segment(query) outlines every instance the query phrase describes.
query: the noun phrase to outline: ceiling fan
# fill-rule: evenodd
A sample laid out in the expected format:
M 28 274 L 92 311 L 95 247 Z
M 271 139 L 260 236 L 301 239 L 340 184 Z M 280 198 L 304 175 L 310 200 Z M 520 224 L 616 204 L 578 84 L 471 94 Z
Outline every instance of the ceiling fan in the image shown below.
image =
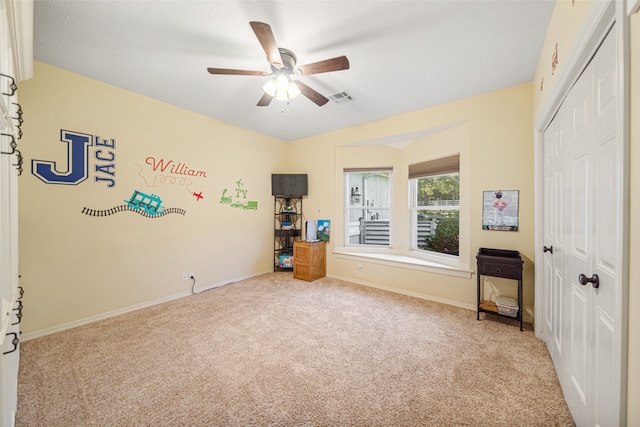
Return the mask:
M 212 74 L 228 75 L 273 76 L 263 88 L 265 92 L 256 106 L 268 106 L 274 98 L 284 101 L 301 94 L 309 99 L 319 106 L 325 105 L 329 100 L 324 96 L 299 80 L 293 80 L 293 76 L 304 76 L 322 73 L 349 69 L 349 62 L 346 56 L 342 56 L 296 67 L 297 57 L 292 51 L 277 46 L 271 27 L 265 23 L 253 21 L 249 23 L 266 54 L 271 67 L 271 72 L 216 68 L 207 68 L 208 72 Z

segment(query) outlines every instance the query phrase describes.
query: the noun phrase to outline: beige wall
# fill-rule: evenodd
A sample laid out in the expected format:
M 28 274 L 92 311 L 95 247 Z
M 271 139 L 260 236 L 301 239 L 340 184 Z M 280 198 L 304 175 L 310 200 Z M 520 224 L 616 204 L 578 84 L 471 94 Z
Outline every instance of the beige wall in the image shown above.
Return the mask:
M 525 307 L 533 304 L 533 192 L 531 84 L 524 84 L 488 94 L 290 143 L 285 143 L 36 62 L 36 77 L 21 84 L 20 93 L 25 115 L 23 149 L 26 170 L 20 178 L 20 269 L 31 316 L 25 316 L 23 328 L 26 339 L 115 313 L 189 294 L 190 282 L 181 281 L 181 272 L 195 271 L 199 287 L 216 285 L 272 270 L 272 198 L 270 194 L 270 173 L 309 173 L 309 196 L 303 203 L 307 219 L 337 219 L 335 158 L 337 147 L 389 135 L 458 124 L 454 128 L 423 137 L 405 149 L 404 156 L 435 156 L 448 138 L 456 138 L 463 149 L 462 172 L 468 179 L 469 264 L 474 270 L 477 247 L 500 247 L 520 250 L 525 259 Z M 472 308 L 475 303 L 475 277 L 465 279 L 365 263 L 363 272 L 356 274 L 355 263 L 329 255 L 328 274 L 365 284 L 379 286 Z M 67 168 L 66 145 L 60 141 L 61 129 L 116 140 L 116 185 L 109 189 L 104 181 L 95 182 L 93 177 L 75 186 L 46 184 L 31 173 L 31 160 L 56 161 L 58 173 Z M 520 232 L 481 231 L 482 190 L 504 189 L 520 189 Z M 164 206 L 185 209 L 186 215 L 170 214 L 160 218 L 147 218 L 128 211 L 102 217 L 83 215 L 83 208 L 103 210 L 124 204 L 134 190 L 160 196 Z M 145 160 L 150 157 L 185 163 L 192 169 L 206 171 L 207 178 L 193 177 L 190 184 L 168 173 L 153 172 Z M 232 195 L 240 178 L 250 199 L 259 202 L 258 211 L 234 209 L 219 202 L 225 188 Z M 496 287 L 514 295 L 513 282 L 494 279 Z M 89 147 L 89 168 L 95 167 L 95 147 Z M 192 193 L 202 191 L 204 198 L 198 202 Z
M 557 0 L 550 20 L 547 34 L 543 46 L 534 79 L 534 107 L 535 111 L 546 102 L 558 76 L 571 56 L 575 42 L 592 6 L 592 0 Z
M 22 330 L 26 336 L 132 307 L 189 294 L 191 281 L 182 282 L 182 272 L 195 271 L 198 289 L 273 270 L 273 200 L 270 189 L 270 173 L 285 171 L 284 142 L 36 62 L 35 78 L 20 84 L 20 101 L 24 111 L 23 138 L 20 145 L 25 161 L 24 173 L 19 178 L 20 283 L 25 288 L 25 313 Z M 76 185 L 46 184 L 31 173 L 31 159 L 56 161 L 59 173 L 67 168 L 66 144 L 60 141 L 61 129 L 115 140 L 116 185 L 110 189 L 105 181 L 96 181 L 92 168 L 88 180 Z M 174 213 L 158 218 L 147 218 L 132 212 L 122 212 L 101 218 L 83 214 L 83 208 L 102 210 L 125 204 L 135 190 L 158 195 L 166 207 L 184 209 L 185 215 Z M 185 164 L 191 169 L 206 172 L 206 178 L 176 174 L 155 172 L 145 161 L 149 156 Z M 248 198 L 234 197 L 232 202 L 258 201 L 258 210 L 242 210 L 219 202 L 224 190 L 233 197 L 239 179 Z M 94 146 L 89 149 L 89 168 L 96 167 Z M 202 192 L 204 198 L 198 201 L 192 192 Z M 100 154 L 108 159 L 108 149 Z
M 296 169 L 308 171 L 310 178 L 310 196 L 305 202 L 306 216 L 310 219 L 330 219 L 338 224 L 342 223 L 341 202 L 341 170 L 337 170 L 341 162 L 335 160 L 347 146 L 389 136 L 428 129 L 455 126 L 420 138 L 404 149 L 386 147 L 362 147 L 363 153 L 378 150 L 382 153 L 378 157 L 388 156 L 388 162 L 400 166 L 394 173 L 395 191 L 405 196 L 395 197 L 394 202 L 406 205 L 406 171 L 402 168 L 412 156 L 416 161 L 439 157 L 451 150 L 461 150 L 461 174 L 468 179 L 469 265 L 475 271 L 475 255 L 479 247 L 505 248 L 519 250 L 525 259 L 525 276 L 524 295 L 526 308 L 533 305 L 533 184 L 532 91 L 531 84 L 527 83 L 486 94 L 297 141 L 291 144 L 291 152 L 296 161 Z M 341 238 L 333 232 L 328 251 L 328 274 L 356 282 L 385 288 L 468 307 L 475 307 L 476 291 L 476 275 L 469 279 L 388 266 L 364 261 L 343 259 L 332 253 Z M 482 231 L 482 191 L 511 189 L 520 191 L 520 230 L 515 232 Z M 495 285 L 506 293 L 515 293 L 514 282 L 496 280 Z M 399 238 L 396 242 L 400 250 L 408 249 L 408 239 Z M 360 262 L 363 268 L 359 272 L 357 266 Z M 358 150 L 357 146 L 348 150 Z

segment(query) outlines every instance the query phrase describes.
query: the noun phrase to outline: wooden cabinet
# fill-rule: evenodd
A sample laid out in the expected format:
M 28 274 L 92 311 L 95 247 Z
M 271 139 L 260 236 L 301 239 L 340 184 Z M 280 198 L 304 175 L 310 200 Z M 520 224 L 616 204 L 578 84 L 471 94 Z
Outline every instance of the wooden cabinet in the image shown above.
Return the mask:
M 296 241 L 294 244 L 293 259 L 294 257 L 294 278 L 309 281 L 313 281 L 326 276 L 326 255 L 325 242 L 316 242 Z
M 518 309 L 515 318 L 520 324 L 520 330 L 523 331 L 523 320 L 522 315 L 523 311 L 522 292 L 522 266 L 523 262 L 518 251 L 496 249 L 480 248 L 476 257 L 477 261 L 477 318 L 479 321 L 481 312 L 507 317 L 514 317 L 500 313 L 498 308 L 495 303 L 483 300 L 482 283 L 481 276 L 490 276 L 511 279 L 517 282 L 517 299 Z

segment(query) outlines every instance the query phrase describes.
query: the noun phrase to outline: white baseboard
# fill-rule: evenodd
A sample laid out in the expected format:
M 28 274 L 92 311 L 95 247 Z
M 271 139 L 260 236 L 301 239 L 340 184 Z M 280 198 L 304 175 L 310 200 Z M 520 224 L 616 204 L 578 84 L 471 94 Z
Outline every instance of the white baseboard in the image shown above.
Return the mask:
M 111 311 L 92 316 L 38 331 L 22 334 L 20 340 L 22 342 L 81 326 L 130 312 L 164 303 L 193 295 L 190 290 L 180 293 Z M 477 307 L 473 304 L 468 304 L 453 300 L 435 297 L 428 295 L 377 284 L 370 282 L 336 275 L 328 274 L 327 276 L 335 279 L 392 292 L 441 303 L 476 311 Z M 237 282 L 270 273 L 273 271 L 266 271 L 239 277 L 231 280 L 211 284 L 198 288 L 193 289 L 196 294 Z M 533 323 L 532 309 L 526 306 L 523 315 L 523 321 L 527 323 Z
M 130 312 L 149 307 L 186 297 L 193 295 L 190 290 L 169 296 L 122 308 L 81 319 L 49 328 L 27 333 L 21 335 L 20 340 L 22 342 L 70 329 Z M 272 272 L 267 271 L 239 277 L 231 280 L 208 285 L 193 290 L 197 294 L 212 289 L 255 277 Z
M 409 291 L 387 286 L 381 285 L 367 281 L 359 280 L 349 277 L 338 276 L 338 275 L 327 274 L 327 276 L 335 279 L 340 280 L 387 291 L 410 296 L 422 299 L 441 303 L 471 310 L 475 312 L 477 308 L 475 304 L 468 304 L 453 300 L 435 297 L 425 294 Z M 532 307 L 525 307 L 523 313 L 523 322 L 528 323 L 533 323 Z

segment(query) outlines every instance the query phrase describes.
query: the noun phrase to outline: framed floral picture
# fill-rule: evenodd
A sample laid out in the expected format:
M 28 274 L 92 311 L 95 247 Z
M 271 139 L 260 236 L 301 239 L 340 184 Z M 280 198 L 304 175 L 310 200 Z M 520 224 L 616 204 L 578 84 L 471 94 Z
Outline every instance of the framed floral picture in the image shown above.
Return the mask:
M 318 227 L 317 238 L 319 241 L 323 241 L 328 243 L 330 240 L 330 220 L 318 220 Z
M 482 227 L 484 230 L 507 231 L 518 231 L 518 214 L 519 190 L 498 190 L 496 191 L 483 191 L 483 210 Z

